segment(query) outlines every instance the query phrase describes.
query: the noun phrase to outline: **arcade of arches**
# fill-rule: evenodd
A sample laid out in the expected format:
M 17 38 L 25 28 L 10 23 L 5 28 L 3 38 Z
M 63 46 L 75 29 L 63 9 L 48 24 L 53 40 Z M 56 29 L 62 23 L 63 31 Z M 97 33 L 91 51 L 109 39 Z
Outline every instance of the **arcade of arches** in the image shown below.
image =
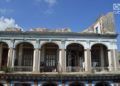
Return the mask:
M 33 59 L 35 58 L 34 55 L 34 49 L 33 45 L 27 42 L 24 42 L 17 45 L 16 45 L 15 49 L 14 53 L 15 52 L 14 58 L 12 63 L 15 71 L 32 71 L 33 69 L 33 64 L 34 66 Z M 59 59 L 59 46 L 57 44 L 53 43 L 47 43 L 42 45 L 41 50 L 38 51 L 42 52 L 40 54 L 40 59 L 39 64 L 40 62 L 39 69 L 40 67 L 39 71 L 44 72 L 57 72 L 58 70 L 60 57 Z M 66 48 L 66 71 L 69 72 L 74 72 L 85 71 L 85 53 L 84 46 L 81 45 L 76 43 L 71 43 L 73 44 L 69 44 Z M 94 44 L 91 48 L 91 67 L 96 70 L 99 71 L 106 70 L 106 71 L 110 70 L 108 68 L 110 63 L 109 62 L 108 50 L 106 46 L 102 44 Z M 7 44 L 3 42 L 1 42 L 0 45 L 0 68 L 5 67 L 6 67 L 8 62 L 7 63 L 9 52 L 9 48 Z

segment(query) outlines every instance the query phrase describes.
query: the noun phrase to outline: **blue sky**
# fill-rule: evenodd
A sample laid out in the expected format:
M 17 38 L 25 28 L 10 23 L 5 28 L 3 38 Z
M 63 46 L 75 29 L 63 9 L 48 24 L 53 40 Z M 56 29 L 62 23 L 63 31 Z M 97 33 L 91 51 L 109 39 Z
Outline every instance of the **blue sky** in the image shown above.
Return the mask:
M 72 29 L 72 31 L 79 32 L 83 30 L 88 27 L 95 22 L 95 21 L 99 16 L 107 13 L 108 12 L 113 11 L 113 4 L 116 3 L 120 3 L 120 0 L 0 0 L 0 17 L 8 18 L 12 18 L 16 24 L 23 28 L 25 29 L 23 30 L 28 30 L 31 28 L 41 27 L 45 27 L 50 29 L 63 28 L 67 27 Z M 120 33 L 120 14 L 115 14 L 116 29 L 117 33 Z M 120 44 L 120 41 L 119 42 Z

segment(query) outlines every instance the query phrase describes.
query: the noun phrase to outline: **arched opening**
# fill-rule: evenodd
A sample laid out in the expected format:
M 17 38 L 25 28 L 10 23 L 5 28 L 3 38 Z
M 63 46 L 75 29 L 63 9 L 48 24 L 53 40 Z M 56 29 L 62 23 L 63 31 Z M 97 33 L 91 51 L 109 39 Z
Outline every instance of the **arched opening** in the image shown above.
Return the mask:
M 40 67 L 40 71 L 43 72 L 56 72 L 57 71 L 58 61 L 59 51 L 58 53 L 59 49 L 58 45 L 57 45 L 54 43 L 47 43 L 43 45 L 41 49 L 41 54 Z
M 32 44 L 25 42 L 23 43 L 21 43 L 16 46 L 16 54 L 15 59 L 14 70 L 17 71 L 32 71 L 33 65 L 33 52 L 34 48 Z
M 91 50 L 91 54 L 92 66 L 93 70 L 97 71 L 97 72 L 105 70 L 106 71 L 108 71 L 108 50 L 106 46 L 102 44 L 96 44 L 92 46 Z
M 98 84 L 97 82 L 95 86 L 111 86 L 109 83 L 105 82 L 99 82 Z
M 70 72 L 75 72 L 84 71 L 84 47 L 82 45 L 75 43 L 73 43 L 67 46 L 66 55 L 66 63 L 67 67 L 66 68 L 67 70 L 65 71 Z
M 0 69 L 3 69 L 7 67 L 8 54 L 8 51 L 9 49 L 7 44 L 3 42 L 1 42 L 0 45 Z
M 52 83 L 45 83 L 41 86 L 57 86 L 57 84 L 50 82 Z
M 31 86 L 31 84 L 29 83 L 15 83 L 14 86 Z
M 85 86 L 84 83 L 78 82 L 74 82 L 69 85 L 70 86 Z

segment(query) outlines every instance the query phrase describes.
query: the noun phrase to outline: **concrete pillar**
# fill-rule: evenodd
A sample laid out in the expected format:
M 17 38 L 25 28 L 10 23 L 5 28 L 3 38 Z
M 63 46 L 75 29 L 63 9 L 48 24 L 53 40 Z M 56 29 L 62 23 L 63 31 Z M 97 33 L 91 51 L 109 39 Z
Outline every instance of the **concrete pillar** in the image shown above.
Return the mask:
M 2 59 L 2 42 L 0 45 L 0 67 L 1 69 Z
M 37 47 L 35 50 L 34 48 L 34 52 L 33 63 L 33 72 L 39 72 L 40 70 L 40 51 Z
M 7 65 L 8 67 L 12 67 L 12 62 L 14 54 L 14 48 L 9 48 L 8 55 L 8 61 Z
M 66 72 L 66 54 L 65 45 L 65 41 L 61 41 L 61 49 L 59 51 L 59 65 L 61 72 Z
M 66 50 L 65 49 L 61 49 L 61 67 L 63 72 L 66 72 Z
M 60 48 L 59 50 L 59 54 L 58 58 L 59 56 L 58 67 L 58 72 L 62 72 L 62 53 L 60 52 L 62 52 Z
M 91 53 L 90 49 L 86 49 L 84 52 L 85 64 L 85 71 L 87 72 L 91 72 Z
M 111 50 L 108 50 L 108 59 L 109 67 L 109 71 L 112 71 L 113 69 L 112 59 L 111 54 Z
M 88 59 L 87 54 L 87 50 L 84 50 L 84 57 L 85 61 L 84 59 L 84 64 L 83 64 L 85 68 L 85 71 L 88 71 Z
M 59 69 L 58 67 L 59 71 L 60 72 L 65 72 L 66 70 L 66 60 L 65 49 L 60 49 L 59 52 L 59 63 L 58 61 L 59 65 Z
M 14 68 L 14 66 L 16 55 L 16 49 L 13 49 L 13 53 L 12 64 L 12 68 Z
M 119 68 L 119 62 L 118 58 L 119 58 L 117 53 L 118 53 L 117 49 L 113 49 L 112 51 L 114 52 L 112 53 L 113 55 L 112 54 L 113 57 L 114 69 L 116 72 Z

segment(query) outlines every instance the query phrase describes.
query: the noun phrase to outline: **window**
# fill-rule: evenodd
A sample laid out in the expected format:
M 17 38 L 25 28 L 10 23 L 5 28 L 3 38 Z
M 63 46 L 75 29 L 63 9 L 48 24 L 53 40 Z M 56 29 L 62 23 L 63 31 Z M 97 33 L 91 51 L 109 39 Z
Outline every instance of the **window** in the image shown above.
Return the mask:
M 95 28 L 97 34 L 98 33 L 99 33 L 98 27 Z

